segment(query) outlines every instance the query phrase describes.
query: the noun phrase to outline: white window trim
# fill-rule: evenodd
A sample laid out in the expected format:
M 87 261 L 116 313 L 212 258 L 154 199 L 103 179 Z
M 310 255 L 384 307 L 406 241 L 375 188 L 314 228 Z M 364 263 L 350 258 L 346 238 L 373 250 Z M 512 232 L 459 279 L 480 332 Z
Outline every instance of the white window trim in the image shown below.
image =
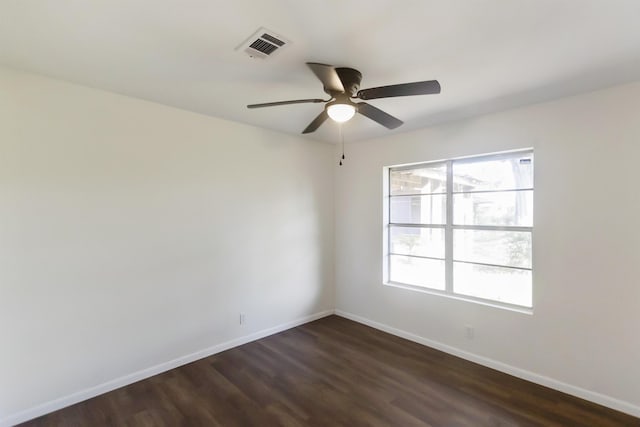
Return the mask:
M 533 153 L 533 148 L 517 150 L 492 154 L 485 154 L 445 160 L 423 162 L 384 167 L 383 174 L 383 285 L 425 293 L 455 300 L 464 301 L 526 314 L 533 314 L 534 296 L 534 289 L 532 285 L 532 307 L 528 307 L 499 301 L 455 293 L 453 289 L 453 230 L 458 229 L 520 231 L 531 232 L 533 246 L 533 226 L 481 226 L 453 225 L 453 170 L 452 166 L 454 162 L 475 161 L 486 159 L 498 159 L 511 157 L 515 154 L 524 154 Z M 392 281 L 390 279 L 390 265 L 391 261 L 390 240 L 390 233 L 393 226 L 424 228 L 441 228 L 445 230 L 445 291 Z M 446 196 L 446 224 L 413 224 L 391 223 L 390 200 L 390 174 L 392 170 L 414 169 L 426 165 L 433 166 L 440 164 L 447 164 L 447 183 Z M 532 281 L 534 277 L 533 258 L 531 268 L 511 267 L 500 265 L 495 266 L 532 271 Z M 535 187 L 510 190 L 508 189 L 498 191 L 513 191 L 534 190 Z

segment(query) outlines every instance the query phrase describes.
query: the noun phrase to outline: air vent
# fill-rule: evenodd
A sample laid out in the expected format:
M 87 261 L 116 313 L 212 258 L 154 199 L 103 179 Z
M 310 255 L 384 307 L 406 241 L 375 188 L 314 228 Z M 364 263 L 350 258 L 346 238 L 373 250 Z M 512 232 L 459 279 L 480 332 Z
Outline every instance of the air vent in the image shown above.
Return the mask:
M 243 52 L 252 58 L 266 59 L 273 56 L 291 43 L 289 41 L 276 33 L 265 28 L 260 28 L 235 50 Z

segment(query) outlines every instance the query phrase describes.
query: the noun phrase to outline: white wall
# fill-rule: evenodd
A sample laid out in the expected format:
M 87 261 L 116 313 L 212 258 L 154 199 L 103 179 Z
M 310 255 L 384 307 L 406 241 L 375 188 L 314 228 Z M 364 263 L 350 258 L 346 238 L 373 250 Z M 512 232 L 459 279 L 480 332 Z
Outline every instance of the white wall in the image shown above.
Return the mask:
M 333 295 L 333 146 L 322 144 L 41 77 L 0 68 L 0 420 L 17 420 L 14 414 L 34 414 L 32 407 L 188 354 L 334 307 Z M 246 326 L 239 327 L 238 315 L 246 312 Z
M 640 214 L 640 82 L 580 96 L 376 140 L 347 144 L 347 164 L 336 171 L 336 301 L 338 310 L 472 355 L 477 360 L 490 360 L 530 373 L 529 377 L 573 391 L 583 389 L 584 395 L 640 416 L 640 230 L 638 223 Z M 528 147 L 535 148 L 534 272 L 534 314 L 530 315 L 382 285 L 382 168 L 389 165 L 443 159 Z M 463 331 L 466 324 L 475 326 L 475 339 L 467 340 Z

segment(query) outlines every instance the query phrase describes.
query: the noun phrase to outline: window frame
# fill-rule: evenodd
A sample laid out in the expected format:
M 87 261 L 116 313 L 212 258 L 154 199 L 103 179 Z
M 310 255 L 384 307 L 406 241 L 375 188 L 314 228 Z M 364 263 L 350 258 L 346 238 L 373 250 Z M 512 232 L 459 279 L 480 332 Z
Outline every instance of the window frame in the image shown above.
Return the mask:
M 521 191 L 532 191 L 532 198 L 535 198 L 535 171 L 532 169 L 532 186 L 525 188 L 512 188 L 496 190 L 454 191 L 453 170 L 453 164 L 459 164 L 498 160 L 519 156 L 534 155 L 533 148 L 526 148 L 512 151 L 417 163 L 385 167 L 383 175 L 384 195 L 383 211 L 384 215 L 383 251 L 385 260 L 383 264 L 383 284 L 482 304 L 527 313 L 533 313 L 534 297 L 533 233 L 534 227 L 533 220 L 531 226 L 495 225 L 454 225 L 453 195 L 458 194 L 481 193 L 501 193 Z M 444 230 L 444 240 L 445 286 L 444 290 L 398 282 L 391 280 L 391 256 L 398 256 L 443 260 L 439 258 L 396 253 L 392 252 L 392 240 L 391 236 L 393 227 L 407 227 L 423 229 L 435 228 Z M 531 272 L 531 306 L 520 305 L 492 299 L 463 294 L 454 292 L 453 276 L 454 262 L 529 271 Z M 470 261 L 454 260 L 454 230 L 504 231 L 523 232 L 530 233 L 532 250 L 530 267 L 521 267 Z M 425 224 L 399 223 L 391 221 L 391 199 L 397 197 L 433 195 L 436 194 L 444 195 L 446 199 L 446 207 L 445 224 Z M 422 167 L 433 167 L 439 165 L 446 165 L 446 191 L 442 193 L 428 193 L 391 195 L 391 173 L 395 171 L 418 169 Z M 535 169 L 535 159 L 533 165 Z

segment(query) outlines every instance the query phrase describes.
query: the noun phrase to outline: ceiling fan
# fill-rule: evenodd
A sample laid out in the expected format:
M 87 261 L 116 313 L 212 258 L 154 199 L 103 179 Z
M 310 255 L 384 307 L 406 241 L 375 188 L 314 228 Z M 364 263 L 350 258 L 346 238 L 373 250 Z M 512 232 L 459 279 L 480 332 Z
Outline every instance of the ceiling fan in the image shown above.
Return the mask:
M 365 100 L 394 97 L 417 95 L 436 94 L 440 93 L 441 89 L 439 82 L 434 80 L 400 84 L 372 88 L 360 90 L 362 75 L 358 70 L 342 67 L 336 68 L 330 65 L 315 63 L 305 63 L 322 83 L 324 90 L 331 98 L 327 100 L 321 99 L 307 99 L 273 102 L 247 105 L 249 109 L 293 104 L 310 103 L 326 103 L 323 111 L 303 130 L 303 134 L 314 132 L 323 123 L 329 118 L 340 123 L 350 120 L 357 112 L 389 129 L 394 129 L 402 125 L 402 121 L 379 109 L 365 102 L 352 102 L 354 98 Z

